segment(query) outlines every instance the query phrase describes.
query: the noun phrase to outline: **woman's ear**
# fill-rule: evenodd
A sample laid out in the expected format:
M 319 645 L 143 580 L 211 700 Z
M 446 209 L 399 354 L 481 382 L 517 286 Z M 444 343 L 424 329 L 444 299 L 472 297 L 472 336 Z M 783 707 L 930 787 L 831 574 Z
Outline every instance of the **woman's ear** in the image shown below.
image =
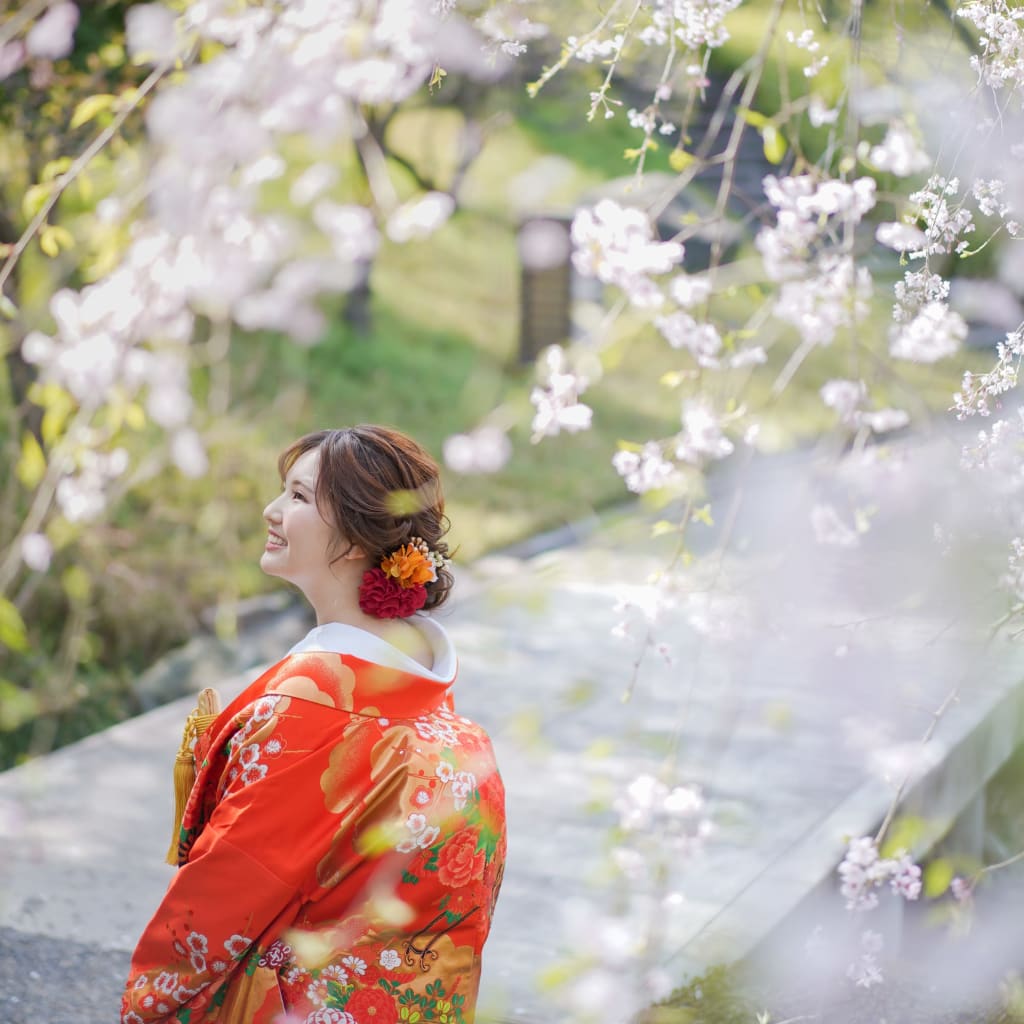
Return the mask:
M 359 560 L 367 558 L 364 549 L 359 545 L 353 542 L 349 542 L 349 546 L 341 557 L 347 560 Z

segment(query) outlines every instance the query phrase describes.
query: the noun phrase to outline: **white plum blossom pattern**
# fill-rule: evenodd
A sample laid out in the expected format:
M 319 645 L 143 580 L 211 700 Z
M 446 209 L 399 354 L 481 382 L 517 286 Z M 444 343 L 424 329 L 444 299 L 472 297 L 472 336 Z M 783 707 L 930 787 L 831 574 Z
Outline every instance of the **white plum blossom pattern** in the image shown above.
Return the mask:
M 380 953 L 379 960 L 379 964 L 384 968 L 388 970 L 396 969 L 401 963 L 401 957 L 397 951 L 390 949 L 385 949 Z
M 408 853 L 418 849 L 426 849 L 434 843 L 440 834 L 440 828 L 429 824 L 426 816 L 413 812 L 406 820 L 405 825 L 411 834 L 409 838 L 402 840 L 395 848 L 400 852 Z
M 428 719 L 418 719 L 415 723 L 415 728 L 419 736 L 424 740 L 440 742 L 448 747 L 455 747 L 459 744 L 458 733 L 451 725 L 443 721 L 439 721 L 435 715 Z
M 473 773 L 465 771 L 459 771 L 455 776 L 451 784 L 452 795 L 454 799 L 454 808 L 459 811 L 464 808 L 468 799 L 477 788 L 477 780 Z
M 236 960 L 242 957 L 252 945 L 253 940 L 240 934 L 235 933 L 224 942 L 224 947 L 229 956 Z

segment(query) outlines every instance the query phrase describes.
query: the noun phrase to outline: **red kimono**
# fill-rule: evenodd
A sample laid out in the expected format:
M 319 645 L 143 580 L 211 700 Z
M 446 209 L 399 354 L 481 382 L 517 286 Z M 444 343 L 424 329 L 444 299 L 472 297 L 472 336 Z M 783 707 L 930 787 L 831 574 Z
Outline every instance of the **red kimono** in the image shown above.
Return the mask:
M 200 742 L 200 769 L 185 812 L 178 854 L 180 868 L 135 951 L 121 1011 L 121 1023 L 242 1024 L 387 1024 L 434 1021 L 462 1024 L 473 1020 L 483 946 L 501 881 L 505 852 L 504 793 L 489 739 L 481 728 L 452 712 L 450 678 L 420 669 L 397 652 L 376 662 L 344 652 L 388 647 L 360 630 L 333 624 L 320 628 L 231 702 Z M 427 620 L 436 651 L 444 630 Z

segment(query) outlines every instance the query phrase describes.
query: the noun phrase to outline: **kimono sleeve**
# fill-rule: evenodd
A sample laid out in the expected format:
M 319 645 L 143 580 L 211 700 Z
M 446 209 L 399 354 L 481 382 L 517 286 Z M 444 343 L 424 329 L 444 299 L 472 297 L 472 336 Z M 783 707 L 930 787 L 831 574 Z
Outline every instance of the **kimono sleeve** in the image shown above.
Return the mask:
M 221 747 L 226 759 L 217 779 L 207 779 L 205 785 L 215 787 L 216 803 L 183 865 L 174 877 L 161 904 L 143 934 L 134 953 L 122 1005 L 121 1024 L 145 1024 L 181 1020 L 198 1024 L 199 1014 L 242 966 L 254 944 L 289 924 L 315 872 L 316 861 L 328 847 L 338 827 L 338 816 L 326 807 L 320 780 L 332 746 L 336 744 L 346 720 L 338 711 L 297 699 L 268 709 L 265 697 L 249 720 Z M 357 798 L 367 785 L 357 759 L 352 759 L 348 790 Z

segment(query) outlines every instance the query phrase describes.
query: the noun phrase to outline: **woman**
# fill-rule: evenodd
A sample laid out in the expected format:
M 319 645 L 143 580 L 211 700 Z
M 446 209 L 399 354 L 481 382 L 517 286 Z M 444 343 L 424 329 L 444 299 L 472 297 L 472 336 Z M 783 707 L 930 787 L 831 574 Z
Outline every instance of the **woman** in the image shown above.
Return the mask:
M 299 587 L 316 611 L 317 627 L 225 709 L 196 745 L 197 777 L 184 812 L 177 858 L 180 868 L 135 950 L 122 1008 L 122 1024 L 161 1022 L 240 1024 L 391 1024 L 398 1021 L 472 1022 L 483 946 L 501 879 L 505 852 L 504 796 L 489 740 L 482 729 L 453 712 L 450 692 L 456 669 L 455 652 L 444 630 L 424 613 L 442 604 L 451 588 L 438 466 L 414 441 L 385 427 L 362 426 L 307 435 L 288 448 L 278 461 L 284 489 L 263 511 L 269 530 L 261 568 Z

